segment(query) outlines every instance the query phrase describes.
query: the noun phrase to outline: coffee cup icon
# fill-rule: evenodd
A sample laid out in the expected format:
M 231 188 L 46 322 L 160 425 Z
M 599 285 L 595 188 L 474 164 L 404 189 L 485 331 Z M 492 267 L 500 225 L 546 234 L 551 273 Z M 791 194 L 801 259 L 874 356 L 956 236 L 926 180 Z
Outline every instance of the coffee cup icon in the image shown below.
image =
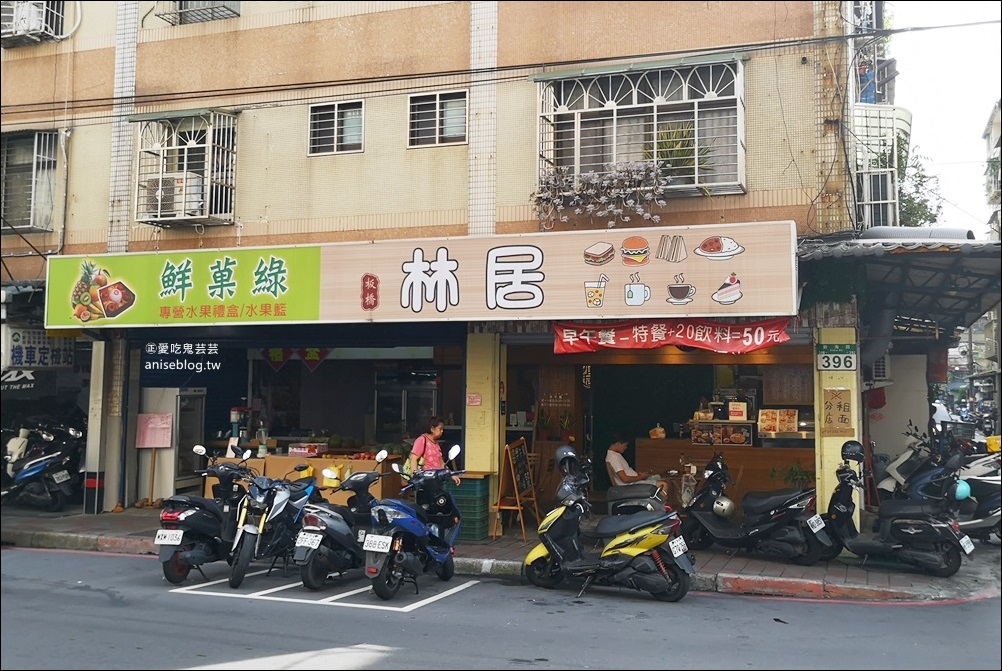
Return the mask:
M 633 306 L 641 306 L 651 298 L 651 289 L 648 285 L 641 283 L 631 283 L 625 285 L 624 293 L 626 305 Z
M 696 292 L 695 286 L 685 283 L 680 283 L 676 284 L 670 284 L 667 286 L 669 295 L 668 302 L 678 305 L 686 304 L 692 301 L 692 299 Z

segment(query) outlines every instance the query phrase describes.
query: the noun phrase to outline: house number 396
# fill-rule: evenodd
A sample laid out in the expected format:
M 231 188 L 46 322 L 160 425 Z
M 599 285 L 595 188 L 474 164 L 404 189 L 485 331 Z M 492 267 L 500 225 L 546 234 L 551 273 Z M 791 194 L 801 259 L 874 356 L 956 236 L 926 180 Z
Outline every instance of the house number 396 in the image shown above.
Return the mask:
M 856 370 L 857 363 L 855 354 L 819 354 L 817 357 L 817 368 L 820 370 L 847 370 L 849 371 Z

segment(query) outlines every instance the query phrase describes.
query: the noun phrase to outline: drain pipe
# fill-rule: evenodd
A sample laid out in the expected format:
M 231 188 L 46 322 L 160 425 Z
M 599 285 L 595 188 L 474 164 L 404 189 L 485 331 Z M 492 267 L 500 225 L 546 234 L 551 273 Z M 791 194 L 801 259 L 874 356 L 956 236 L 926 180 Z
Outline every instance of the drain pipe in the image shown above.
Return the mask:
M 894 290 L 883 295 L 883 299 L 877 303 L 869 312 L 867 337 L 860 344 L 860 364 L 868 366 L 885 354 L 889 348 L 892 338 L 894 323 L 901 298 L 901 290 Z

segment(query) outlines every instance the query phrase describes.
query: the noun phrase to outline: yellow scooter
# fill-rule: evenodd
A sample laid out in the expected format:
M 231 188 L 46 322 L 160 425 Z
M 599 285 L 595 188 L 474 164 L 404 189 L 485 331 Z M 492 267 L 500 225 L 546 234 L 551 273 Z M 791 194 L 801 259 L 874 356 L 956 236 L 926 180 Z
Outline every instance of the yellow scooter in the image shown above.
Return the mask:
M 545 516 L 537 530 L 541 542 L 530 551 L 524 560 L 523 571 L 533 585 L 552 589 L 568 577 L 584 579 L 577 597 L 581 596 L 591 584 L 625 587 L 650 593 L 656 599 L 669 602 L 679 602 L 688 592 L 694 567 L 685 542 L 680 533 L 681 523 L 675 511 L 640 512 L 628 515 L 610 515 L 593 526 L 582 527 L 582 519 L 590 516 L 591 506 L 585 494 L 590 477 L 590 462 L 584 468 L 571 446 L 563 446 L 556 451 L 555 460 L 564 477 L 557 491 L 558 506 Z M 581 540 L 604 544 L 598 555 L 586 552 Z

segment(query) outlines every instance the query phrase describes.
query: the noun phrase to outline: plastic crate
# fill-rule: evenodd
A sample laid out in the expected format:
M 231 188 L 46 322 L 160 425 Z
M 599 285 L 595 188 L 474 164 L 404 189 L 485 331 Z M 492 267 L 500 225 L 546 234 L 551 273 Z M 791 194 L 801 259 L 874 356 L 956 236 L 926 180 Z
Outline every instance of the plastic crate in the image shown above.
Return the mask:
M 446 483 L 446 489 L 455 495 L 467 497 L 482 496 L 487 496 L 489 493 L 489 478 L 463 478 L 459 487 L 450 482 Z
M 454 494 L 453 497 L 463 517 L 477 518 L 482 517 L 487 515 L 489 511 L 489 503 L 486 496 L 463 496 L 459 494 Z
M 480 517 L 463 517 L 462 524 L 457 539 L 461 541 L 464 540 L 483 540 L 487 538 L 489 529 L 489 516 Z

